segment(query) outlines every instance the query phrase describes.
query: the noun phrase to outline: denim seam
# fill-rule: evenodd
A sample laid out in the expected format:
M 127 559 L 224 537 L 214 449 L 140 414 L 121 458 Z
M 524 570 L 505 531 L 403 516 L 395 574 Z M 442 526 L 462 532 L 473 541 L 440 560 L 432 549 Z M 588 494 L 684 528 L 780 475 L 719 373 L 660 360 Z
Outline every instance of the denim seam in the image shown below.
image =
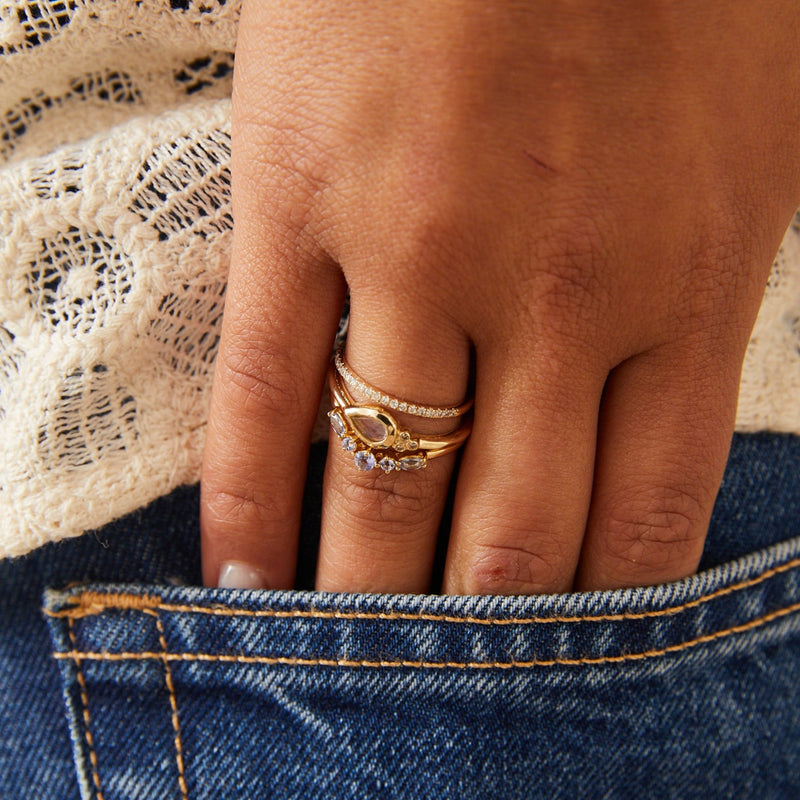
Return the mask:
M 165 678 L 170 702 L 171 718 L 174 734 L 174 742 L 176 754 L 176 761 L 178 772 L 178 782 L 180 787 L 182 800 L 188 800 L 188 789 L 185 779 L 183 753 L 181 733 L 176 695 L 169 661 L 164 657 Z M 144 609 L 143 613 L 154 616 L 159 636 L 159 641 L 163 651 L 163 655 L 167 657 L 168 649 L 164 629 L 159 614 L 151 609 Z
M 553 659 L 533 661 L 489 662 L 430 662 L 405 660 L 385 661 L 257 656 L 231 655 L 225 654 L 129 652 L 114 653 L 73 651 L 69 652 L 53 652 L 56 659 L 88 660 L 116 662 L 131 660 L 156 660 L 273 665 L 352 667 L 386 667 L 502 669 L 609 664 L 640 660 L 672 654 L 736 634 L 757 628 L 800 610 L 800 602 L 792 605 L 739 625 L 731 627 L 678 644 L 639 653 L 627 653 L 622 655 L 575 659 Z
M 76 657 L 75 662 L 81 698 L 84 727 L 84 736 L 89 752 L 90 761 L 92 766 L 92 776 L 96 791 L 97 800 L 104 800 L 99 776 L 98 761 L 94 746 L 94 741 L 91 732 L 91 722 L 88 701 L 88 688 L 83 673 L 81 659 Z M 77 644 L 74 630 L 73 619 L 68 619 L 68 625 L 69 637 L 73 647 L 77 649 Z
M 386 612 L 352 612 L 309 610 L 277 610 L 271 609 L 251 610 L 162 603 L 158 596 L 115 593 L 106 595 L 95 591 L 84 592 L 68 600 L 76 607 L 53 611 L 45 608 L 42 612 L 51 617 L 66 617 L 79 618 L 101 614 L 107 610 L 131 610 L 156 609 L 172 613 L 195 613 L 231 617 L 301 618 L 324 619 L 397 620 L 461 623 L 495 626 L 502 625 L 618 621 L 645 619 L 676 614 L 738 591 L 752 587 L 772 577 L 800 566 L 800 557 L 768 570 L 753 578 L 718 590 L 678 606 L 642 612 L 625 612 L 617 614 L 506 618 L 502 619 L 491 619 L 469 616 L 462 617 L 422 613 Z

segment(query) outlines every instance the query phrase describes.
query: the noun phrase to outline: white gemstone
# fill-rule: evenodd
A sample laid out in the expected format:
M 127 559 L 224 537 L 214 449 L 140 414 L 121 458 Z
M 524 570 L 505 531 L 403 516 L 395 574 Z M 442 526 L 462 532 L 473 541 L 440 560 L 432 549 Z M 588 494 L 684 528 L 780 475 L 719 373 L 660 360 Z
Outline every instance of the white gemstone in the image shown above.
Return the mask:
M 350 422 L 363 439 L 372 444 L 378 444 L 384 441 L 389 435 L 389 429 L 386 424 L 377 418 L 356 413 L 350 415 Z
M 344 437 L 341 441 L 341 445 L 344 450 L 350 452 L 355 451 L 357 446 L 356 441 L 349 437 Z
M 389 405 L 393 410 L 397 410 L 399 405 L 398 401 L 394 399 L 392 399 Z
M 332 412 L 330 415 L 330 424 L 337 436 L 342 437 L 346 431 L 346 427 L 342 416 L 337 412 Z
M 376 462 L 375 458 L 371 452 L 364 450 L 357 452 L 354 457 L 355 463 L 358 469 L 364 471 L 370 471 L 376 466 Z
M 389 398 L 387 395 L 383 395 L 380 397 L 380 401 L 382 405 L 387 405 L 389 402 Z
M 378 465 L 386 474 L 397 468 L 397 463 L 392 459 L 387 456 L 382 459 L 378 464 Z
M 402 412 L 406 412 L 408 407 L 407 403 L 403 402 L 401 402 L 398 408 L 398 410 Z
M 414 415 L 418 414 L 418 409 L 416 406 L 412 405 L 413 406 L 409 406 L 408 411 L 409 413 Z
M 426 464 L 426 460 L 424 456 L 408 456 L 403 458 L 398 462 L 401 470 L 408 471 L 424 468 Z

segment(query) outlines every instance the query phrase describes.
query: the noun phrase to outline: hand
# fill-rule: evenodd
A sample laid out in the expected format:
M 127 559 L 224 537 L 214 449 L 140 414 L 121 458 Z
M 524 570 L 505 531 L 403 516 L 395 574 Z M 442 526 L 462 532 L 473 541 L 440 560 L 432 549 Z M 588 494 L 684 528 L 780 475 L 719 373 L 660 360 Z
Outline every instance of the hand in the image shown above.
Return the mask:
M 634 586 L 678 579 L 696 570 L 733 430 L 741 364 L 774 254 L 800 198 L 799 9 L 794 0 L 624 3 L 482 0 L 357 0 L 260 0 L 244 4 L 236 58 L 233 162 L 234 248 L 203 470 L 202 505 L 204 578 L 215 585 L 223 561 L 246 562 L 268 588 L 292 587 L 308 443 L 347 281 L 352 295 L 347 359 L 360 375 L 389 394 L 436 406 L 457 402 L 465 395 L 474 351 L 474 427 L 461 463 L 443 589 L 446 593 L 532 593 Z M 420 472 L 359 472 L 333 437 L 327 463 L 317 589 L 341 591 L 425 592 L 429 585 L 436 534 L 455 455 L 436 459 Z M 427 421 L 437 433 L 453 423 Z

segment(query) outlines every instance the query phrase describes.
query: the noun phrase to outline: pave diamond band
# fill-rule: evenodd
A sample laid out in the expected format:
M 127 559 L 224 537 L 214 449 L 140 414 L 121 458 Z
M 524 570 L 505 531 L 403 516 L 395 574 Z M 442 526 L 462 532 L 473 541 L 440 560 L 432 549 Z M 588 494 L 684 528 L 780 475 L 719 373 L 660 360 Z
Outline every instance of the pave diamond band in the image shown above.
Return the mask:
M 332 363 L 329 373 L 329 385 L 333 407 L 329 414 L 331 427 L 338 438 L 342 449 L 353 455 L 355 466 L 362 471 L 371 471 L 377 467 L 387 474 L 394 471 L 415 471 L 426 467 L 428 460 L 454 451 L 463 445 L 471 431 L 471 419 L 464 420 L 457 429 L 446 435 L 418 435 L 401 427 L 389 410 L 381 406 L 358 406 L 348 391 L 336 367 Z
M 450 418 L 462 416 L 471 408 L 473 402 L 471 398 L 460 405 L 443 407 L 426 405 L 415 403 L 388 395 L 367 383 L 351 369 L 345 360 L 341 349 L 334 354 L 334 363 L 336 370 L 342 379 L 351 389 L 360 393 L 370 400 L 389 410 L 396 411 L 414 416 L 429 418 Z

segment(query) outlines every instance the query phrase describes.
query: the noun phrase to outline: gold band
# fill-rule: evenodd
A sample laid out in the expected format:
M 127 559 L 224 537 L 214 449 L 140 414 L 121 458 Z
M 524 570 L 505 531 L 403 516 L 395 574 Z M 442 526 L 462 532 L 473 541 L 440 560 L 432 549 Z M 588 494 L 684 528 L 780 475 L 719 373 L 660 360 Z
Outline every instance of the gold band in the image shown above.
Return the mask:
M 388 395 L 367 383 L 355 373 L 346 361 L 341 349 L 334 354 L 334 364 L 338 373 L 346 384 L 352 389 L 359 392 L 369 399 L 388 409 L 416 416 L 428 418 L 446 418 L 462 416 L 470 409 L 473 403 L 472 397 L 459 405 L 446 407 L 432 406 L 415 403 Z
M 428 460 L 453 452 L 462 446 L 471 433 L 471 419 L 466 420 L 454 431 L 445 435 L 418 435 L 402 428 L 388 410 L 379 406 L 365 406 L 357 405 L 345 386 L 334 364 L 331 364 L 328 377 L 333 409 L 329 414 L 331 426 L 338 437 L 344 450 L 353 453 L 356 466 L 363 471 L 369 471 L 377 466 L 387 473 L 397 469 L 407 471 L 425 468 Z

